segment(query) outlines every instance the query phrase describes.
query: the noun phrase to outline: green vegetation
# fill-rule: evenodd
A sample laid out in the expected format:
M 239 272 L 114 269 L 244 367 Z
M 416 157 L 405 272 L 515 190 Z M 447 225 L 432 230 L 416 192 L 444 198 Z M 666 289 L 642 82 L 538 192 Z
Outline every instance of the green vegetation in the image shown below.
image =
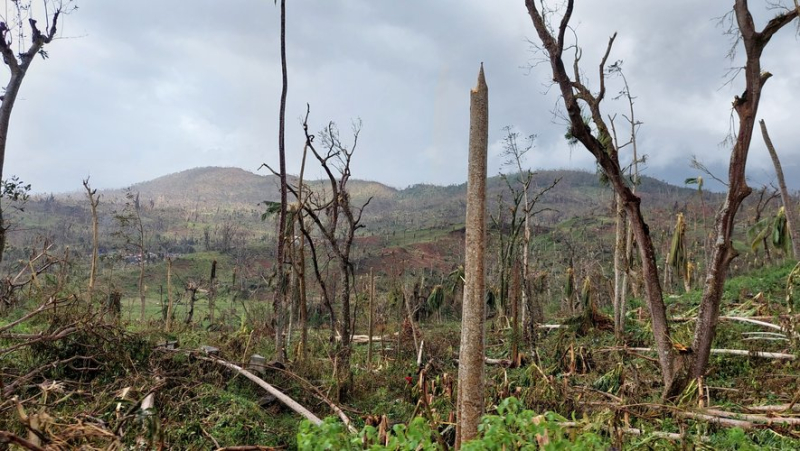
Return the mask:
M 452 220 L 438 212 L 437 187 L 428 186 L 399 191 L 379 190 L 385 211 L 377 210 L 355 240 L 355 334 L 365 334 L 368 328 L 366 279 L 371 268 L 376 274 L 375 335 L 386 337 L 373 345 L 372 362 L 367 361 L 366 344 L 354 344 L 351 359 L 353 386 L 349 395 L 338 403 L 360 432 L 352 435 L 335 416 L 319 427 L 309 424 L 237 373 L 202 359 L 201 346 L 215 346 L 223 359 L 246 367 L 251 354 L 275 355 L 271 329 L 272 305 L 272 225 L 261 221 L 258 207 L 223 208 L 223 204 L 154 206 L 143 196 L 143 218 L 153 255 L 145 266 L 146 322 L 138 319 L 138 264 L 127 260 L 124 244 L 112 236 L 117 227 L 109 215 L 122 206 L 109 195 L 101 198 L 101 260 L 94 300 L 84 299 L 89 244 L 87 208 L 82 199 L 36 199 L 18 218 L 24 224 L 71 246 L 51 246 L 34 266 L 46 260 L 54 262 L 33 281 L 25 271 L 0 319 L 0 363 L 4 388 L 23 401 L 25 415 L 43 413 L 53 420 L 44 436 L 57 446 L 134 446 L 194 449 L 254 444 L 292 449 L 438 449 L 452 442 L 459 336 L 460 266 L 463 262 L 463 206 L 451 200 L 441 211 L 453 213 Z M 521 366 L 510 364 L 512 335 L 507 314 L 496 304 L 490 310 L 486 356 L 501 363 L 487 366 L 486 412 L 478 441 L 466 444 L 465 449 L 535 449 L 538 445 L 546 449 L 674 449 L 678 442 L 659 433 L 681 434 L 683 442 L 698 448 L 791 449 L 799 444 L 791 427 L 743 430 L 716 426 L 677 414 L 695 410 L 699 397 L 696 385 L 673 405 L 661 404 L 657 368 L 650 353 L 623 348 L 602 320 L 610 314 L 610 280 L 603 267 L 610 267 L 613 226 L 609 210 L 583 197 L 602 193 L 593 174 L 560 173 L 562 198 L 544 203 L 558 209 L 536 219 L 532 242 L 532 295 L 542 303 L 545 322 L 567 327 L 537 330 L 535 346 L 523 345 Z M 298 356 L 299 313 L 294 311 L 286 368 L 268 367 L 262 378 L 322 418 L 334 414 L 323 399 L 330 398 L 335 381 L 329 317 L 315 284 L 309 285 L 309 334 L 306 357 Z M 704 391 L 714 407 L 739 413 L 749 406 L 789 403 L 798 390 L 796 362 L 714 354 Z M 740 256 L 725 287 L 723 316 L 757 316 L 776 324 L 785 324 L 787 278 L 795 265 L 777 248 L 769 265 L 743 241 Z M 786 353 L 795 349 L 789 341 L 750 340 L 763 330 L 752 324 L 722 321 L 714 347 Z M 678 279 L 667 287 L 671 315 L 685 319 L 672 325 L 675 342 L 688 346 L 702 284 L 695 278 L 688 293 Z M 630 347 L 651 347 L 652 331 L 639 299 L 632 299 L 624 343 Z M 14 235 L 6 271 L 14 274 L 44 247 L 29 231 Z M 566 266 L 573 266 L 576 297 L 588 278 L 590 287 L 580 305 L 597 309 L 593 315 L 572 319 L 563 299 Z M 0 399 L 0 429 L 24 438 L 28 431 L 10 396 Z M 173 329 L 165 333 L 163 319 L 167 296 L 167 257 L 172 259 Z M 417 354 L 403 299 L 409 298 L 423 345 L 422 368 L 416 365 Z M 4 327 L 53 297 L 60 305 L 4 331 Z M 115 290 L 123 294 L 120 318 L 97 312 Z M 208 282 L 213 261 L 217 262 L 214 323 L 210 322 Z M 673 209 L 651 210 L 653 228 L 674 221 Z M 489 290 L 497 293 L 496 252 L 489 253 Z M 15 337 L 51 336 L 67 330 L 67 336 L 26 345 Z M 655 233 L 662 253 L 668 250 L 670 229 Z M 691 242 L 695 204 L 687 207 L 687 239 Z M 155 393 L 153 409 L 145 413 L 139 407 L 150 392 Z M 662 194 L 678 200 L 688 190 L 664 188 Z M 196 287 L 194 310 L 189 322 L 191 287 Z M 457 195 L 464 187 L 447 187 L 442 193 Z M 233 240 L 223 245 L 226 223 Z M 503 227 L 489 231 L 494 244 Z M 177 341 L 177 351 L 163 349 L 170 341 Z M 30 378 L 12 386 L 19 377 L 31 374 Z M 697 262 L 690 245 L 687 259 Z M 662 206 L 678 202 L 666 196 Z M 427 393 L 428 407 L 420 402 Z

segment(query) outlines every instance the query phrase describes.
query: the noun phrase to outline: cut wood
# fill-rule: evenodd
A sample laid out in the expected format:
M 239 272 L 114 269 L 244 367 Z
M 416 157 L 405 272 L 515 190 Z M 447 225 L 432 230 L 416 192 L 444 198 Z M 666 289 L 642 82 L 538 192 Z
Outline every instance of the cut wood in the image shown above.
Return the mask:
M 254 374 L 234 364 L 221 359 L 209 356 L 207 357 L 198 356 L 199 359 L 213 362 L 233 370 L 244 376 L 263 388 L 269 393 L 274 396 L 285 405 L 294 411 L 307 419 L 316 425 L 320 425 L 323 421 L 301 405 Z

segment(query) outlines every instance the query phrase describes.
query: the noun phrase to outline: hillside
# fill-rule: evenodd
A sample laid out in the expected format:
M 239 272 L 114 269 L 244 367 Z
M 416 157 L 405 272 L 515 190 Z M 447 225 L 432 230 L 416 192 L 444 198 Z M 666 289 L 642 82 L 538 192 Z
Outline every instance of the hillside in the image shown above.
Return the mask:
M 275 201 L 279 199 L 277 178 L 271 175 L 260 175 L 237 168 L 206 167 L 192 169 L 136 184 L 129 189 L 139 194 L 143 220 L 151 241 L 149 247 L 159 252 L 195 252 L 208 250 L 247 251 L 273 245 L 274 222 L 261 220 L 264 200 Z M 443 269 L 452 266 L 459 259 L 465 210 L 466 184 L 443 186 L 420 184 L 398 189 L 376 182 L 351 179 L 348 184 L 354 205 L 359 206 L 371 199 L 362 217 L 363 228 L 358 231 L 359 246 L 356 251 L 370 266 L 415 264 Z M 551 190 L 541 197 L 533 208 L 537 236 L 541 237 L 543 246 L 550 242 L 571 241 L 588 233 L 595 235 L 595 245 L 607 248 L 612 231 L 610 223 L 612 196 L 610 188 L 602 185 L 596 174 L 576 171 L 540 171 L 535 177 L 528 196 L 532 199 L 542 190 L 559 181 Z M 68 245 L 78 252 L 87 252 L 91 240 L 89 207 L 84 192 L 56 196 L 34 196 L 22 211 L 8 210 L 14 222 L 11 235 L 11 256 L 23 259 L 42 237 L 58 245 Z M 671 185 L 645 176 L 638 188 L 644 214 L 658 240 L 663 241 L 669 233 L 677 210 L 690 211 L 690 218 L 701 218 L 696 190 Z M 125 189 L 99 191 L 100 248 L 112 250 L 122 247 L 119 217 L 126 212 Z M 502 223 L 508 221 L 510 194 L 507 182 L 498 175 L 488 179 L 487 193 L 490 226 L 495 227 L 498 216 L 503 214 Z M 712 217 L 711 208 L 722 200 L 719 194 L 705 193 L 706 215 Z M 309 185 L 314 192 L 324 192 L 328 184 L 312 180 Z M 514 176 L 509 176 L 509 183 L 516 184 Z
M 129 188 L 138 193 L 146 204 L 152 201 L 154 206 L 160 208 L 176 207 L 181 208 L 215 210 L 251 209 L 264 200 L 279 201 L 278 177 L 253 173 L 240 168 L 222 167 L 205 167 L 191 169 L 135 184 Z M 466 184 L 443 186 L 428 184 L 417 184 L 399 190 L 377 182 L 351 179 L 348 184 L 354 204 L 362 204 L 371 197 L 371 201 L 364 218 L 380 228 L 409 227 L 433 227 L 460 223 L 463 219 Z M 549 214 L 555 221 L 576 215 L 607 210 L 611 203 L 611 190 L 601 185 L 595 173 L 559 170 L 538 171 L 531 189 L 533 195 L 557 179 L 561 180 L 541 201 L 541 207 L 552 210 Z M 648 177 L 643 177 L 637 192 L 643 197 L 643 208 L 674 206 L 675 202 L 684 203 L 696 192 L 692 189 L 676 186 Z M 492 176 L 487 185 L 490 209 L 496 209 L 497 199 L 508 198 L 508 188 L 500 176 Z M 125 189 L 106 190 L 101 193 L 106 199 L 115 200 L 124 198 Z M 326 181 L 307 181 L 313 191 L 318 192 L 328 187 Z M 296 177 L 289 180 L 296 184 Z

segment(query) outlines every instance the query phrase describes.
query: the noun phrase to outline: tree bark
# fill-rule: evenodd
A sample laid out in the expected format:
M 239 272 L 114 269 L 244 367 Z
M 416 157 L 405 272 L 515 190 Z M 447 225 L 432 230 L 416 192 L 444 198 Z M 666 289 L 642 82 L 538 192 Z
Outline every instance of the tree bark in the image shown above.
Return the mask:
M 800 260 L 800 244 L 798 241 L 798 235 L 795 228 L 796 220 L 794 205 L 785 182 L 783 171 L 779 158 L 769 135 L 765 121 L 762 118 L 759 122 L 763 138 L 773 163 L 778 181 L 781 198 L 785 211 L 788 230 L 791 240 L 793 255 L 795 260 Z
M 488 143 L 488 92 L 482 63 L 477 85 L 470 93 L 470 122 L 468 186 L 467 191 L 465 281 L 462 320 L 462 330 L 459 357 L 459 375 L 458 390 L 456 447 L 477 436 L 478 428 L 484 405 L 483 371 L 484 367 L 485 280 L 486 202 L 487 153 Z

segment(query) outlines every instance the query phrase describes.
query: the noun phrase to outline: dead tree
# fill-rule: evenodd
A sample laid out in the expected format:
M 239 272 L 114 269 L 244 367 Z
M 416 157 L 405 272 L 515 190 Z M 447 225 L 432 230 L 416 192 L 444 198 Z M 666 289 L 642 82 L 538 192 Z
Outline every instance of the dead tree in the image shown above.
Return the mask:
M 628 220 L 625 208 L 619 195 L 615 193 L 615 223 L 614 278 L 613 309 L 615 334 L 619 340 L 624 335 L 627 304 L 627 287 L 632 275 L 633 232 Z M 639 180 L 638 164 L 640 160 L 638 154 L 637 132 L 642 123 L 636 119 L 634 105 L 635 98 L 631 93 L 629 85 L 620 64 L 614 64 L 612 71 L 620 76 L 624 87 L 617 98 L 625 97 L 628 103 L 629 113 L 622 115 L 630 127 L 630 136 L 627 142 L 621 144 L 618 140 L 613 115 L 610 119 L 614 143 L 618 150 L 630 145 L 632 150 L 631 177 L 631 190 L 635 195 Z
M 800 237 L 797 233 L 795 228 L 797 224 L 794 206 L 785 181 L 781 164 L 778 156 L 768 132 L 765 121 L 762 118 L 759 122 L 763 138 L 773 163 L 778 181 L 780 192 L 781 200 L 785 209 L 786 221 L 792 246 L 793 255 L 795 260 L 800 260 Z
M 9 22 L 0 22 L 0 52 L 9 71 L 9 78 L 0 98 L 0 180 L 2 180 L 10 119 L 13 108 L 21 88 L 23 80 L 36 56 L 47 58 L 47 53 L 43 48 L 52 42 L 56 35 L 58 22 L 62 15 L 73 9 L 71 0 L 63 1 L 44 0 L 44 17 L 46 21 L 46 25 L 43 31 L 38 28 L 37 21 L 32 16 L 32 0 L 24 1 L 19 0 L 12 3 L 15 10 Z M 6 228 L 0 208 L 0 261 L 1 261 L 6 242 Z M 30 30 L 28 35 L 25 30 L 25 20 Z
M 286 293 L 287 277 L 285 267 L 286 240 L 287 192 L 285 145 L 285 113 L 287 96 L 288 82 L 286 56 L 286 42 L 285 38 L 286 18 L 285 0 L 281 0 L 280 11 L 281 16 L 280 35 L 280 45 L 282 80 L 282 86 L 279 115 L 279 138 L 278 143 L 279 155 L 280 205 L 277 239 L 277 267 L 278 286 L 274 293 L 273 312 L 273 317 L 275 336 L 275 360 L 282 363 L 286 354 L 283 343 L 284 316 L 286 305 Z
M 146 260 L 147 262 L 146 237 L 145 228 L 141 214 L 139 198 L 139 193 L 133 193 L 129 188 L 126 192 L 126 203 L 122 213 L 115 213 L 115 219 L 118 221 L 120 228 L 115 234 L 123 239 L 127 248 L 132 249 L 138 254 L 135 259 L 139 267 L 138 292 L 141 307 L 140 316 L 141 321 L 145 321 L 146 298 L 144 281 Z
M 745 170 L 762 91 L 766 82 L 772 75 L 761 68 L 761 55 L 774 34 L 797 18 L 800 11 L 800 6 L 774 16 L 760 32 L 756 28 L 746 0 L 735 0 L 732 14 L 735 18 L 738 31 L 738 38 L 743 44 L 746 59 L 744 68 L 745 88 L 741 96 L 736 96 L 733 103 L 733 108 L 738 119 L 738 130 L 731 154 L 728 175 L 728 189 L 724 203 L 717 212 L 714 227 L 715 238 L 710 263 L 705 281 L 692 347 L 694 352 L 691 373 L 692 378 L 704 376 L 706 370 L 718 318 L 725 280 L 730 264 L 738 254 L 733 245 L 731 238 L 734 228 L 736 214 L 742 202 L 753 191 L 746 183 Z
M 552 183 L 539 190 L 534 195 L 529 194 L 536 174 L 528 169 L 522 169 L 525 156 L 534 146 L 535 135 L 528 136 L 526 147 L 521 149 L 517 141 L 519 134 L 510 127 L 505 127 L 504 150 L 502 155 L 507 158 L 503 165 L 517 171 L 516 175 L 511 176 L 501 172 L 500 176 L 505 183 L 511 196 L 511 205 L 506 205 L 501 196 L 498 203 L 499 215 L 490 217 L 500 233 L 499 239 L 500 285 L 500 304 L 504 309 L 508 298 L 512 269 L 518 259 L 518 254 L 521 250 L 522 266 L 522 289 L 519 299 L 522 305 L 515 307 L 520 310 L 521 322 L 525 322 L 530 298 L 529 269 L 529 254 L 531 238 L 531 227 L 530 222 L 533 217 L 550 209 L 546 208 L 534 209 L 544 195 L 556 186 L 560 178 L 555 179 Z M 505 212 L 511 216 L 507 224 L 504 219 Z
M 484 409 L 484 384 L 483 379 L 485 344 L 485 299 L 486 195 L 488 133 L 488 89 L 481 63 L 477 85 L 470 93 L 470 122 L 465 249 L 465 280 L 458 374 L 456 448 L 477 436 L 479 423 Z
M 351 342 L 351 314 L 350 301 L 354 280 L 354 270 L 351 258 L 351 253 L 356 231 L 364 226 L 361 222 L 362 213 L 373 198 L 368 199 L 360 207 L 352 205 L 348 185 L 351 175 L 351 161 L 357 147 L 361 126 L 360 121 L 355 122 L 352 127 L 353 143 L 348 145 L 340 139 L 339 130 L 332 121 L 319 135 L 319 149 L 315 143 L 316 136 L 309 133 L 308 118 L 311 111 L 308 107 L 303 125 L 307 148 L 318 161 L 326 176 L 325 188 L 323 192 L 303 194 L 302 208 L 305 215 L 314 225 L 335 262 L 337 274 L 336 283 L 338 294 L 330 293 L 331 287 L 325 282 L 318 259 L 319 253 L 312 234 L 300 221 L 301 229 L 307 240 L 311 251 L 315 276 L 322 292 L 323 298 L 332 314 L 334 310 L 332 301 L 337 298 L 341 311 L 333 325 L 336 329 L 337 338 L 333 357 L 339 398 L 345 397 L 352 383 L 352 374 L 350 366 Z M 300 196 L 296 188 L 288 186 L 293 195 Z
M 651 316 L 659 362 L 665 387 L 664 396 L 672 396 L 681 391 L 689 377 L 704 376 L 718 316 L 724 281 L 730 264 L 736 254 L 731 241 L 735 216 L 741 203 L 751 191 L 745 180 L 745 167 L 762 88 L 771 74 L 761 71 L 760 60 L 761 53 L 774 34 L 797 17 L 798 9 L 787 10 L 770 20 L 762 31 L 756 31 L 746 0 L 736 0 L 732 14 L 735 19 L 737 35 L 744 45 L 746 56 L 744 93 L 734 99 L 733 107 L 740 121 L 730 160 L 728 190 L 725 201 L 718 211 L 715 224 L 715 243 L 706 279 L 690 360 L 690 372 L 672 344 L 650 231 L 641 213 L 640 206 L 641 199 L 634 194 L 623 176 L 618 157 L 618 150 L 614 145 L 599 106 L 606 95 L 605 79 L 606 65 L 616 34 L 612 35 L 599 66 L 599 91 L 591 92 L 582 79 L 583 75 L 579 67 L 581 52 L 578 46 L 570 47 L 565 41 L 573 11 L 574 0 L 568 0 L 557 28 L 552 27 L 554 11 L 537 6 L 537 0 L 526 0 L 526 7 L 542 44 L 542 48 L 551 67 L 553 80 L 560 90 L 570 125 L 570 134 L 592 154 L 626 209 L 640 253 L 646 300 Z M 575 48 L 571 75 L 564 62 L 564 51 L 568 48 Z
M 98 242 L 99 238 L 98 229 L 98 217 L 97 208 L 99 204 L 100 196 L 97 194 L 97 190 L 91 190 L 89 183 L 89 178 L 83 181 L 83 185 L 86 190 L 90 205 L 92 218 L 92 249 L 90 275 L 88 283 L 88 299 L 91 303 L 97 271 L 98 251 Z

